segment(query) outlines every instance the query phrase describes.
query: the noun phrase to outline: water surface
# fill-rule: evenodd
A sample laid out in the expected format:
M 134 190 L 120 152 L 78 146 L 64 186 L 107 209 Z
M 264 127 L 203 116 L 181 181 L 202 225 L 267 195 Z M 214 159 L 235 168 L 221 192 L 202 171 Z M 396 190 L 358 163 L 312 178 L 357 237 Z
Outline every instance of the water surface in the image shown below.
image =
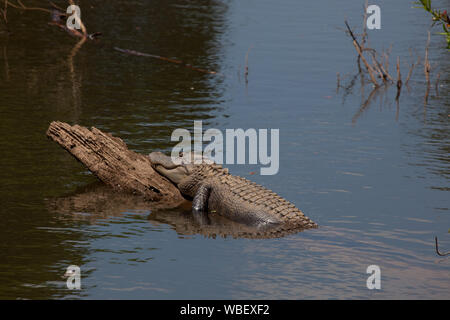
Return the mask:
M 414 70 L 409 89 L 404 88 L 397 107 L 394 86 L 379 92 L 367 107 L 360 108 L 372 89 L 367 83 L 362 93 L 359 78 L 351 91 L 336 90 L 337 72 L 346 86 L 357 72 L 356 57 L 351 41 L 343 32 L 345 18 L 361 32 L 363 1 L 236 1 L 155 1 L 79 1 L 83 18 L 90 32 L 103 32 L 102 40 L 75 47 L 78 40 L 47 24 L 48 16 L 35 12 L 9 11 L 10 36 L 1 29 L 0 98 L 0 148 L 2 157 L 0 175 L 0 298 L 17 299 L 88 298 L 179 299 L 229 299 L 428 298 L 450 298 L 449 259 L 436 256 L 433 237 L 438 235 L 441 251 L 450 251 L 449 166 L 450 65 L 443 37 L 432 34 L 429 59 L 440 76 L 439 96 L 433 89 L 424 107 L 425 83 L 422 64 Z M 95 127 L 121 137 L 135 152 L 170 151 L 170 135 L 175 128 L 193 128 L 193 120 L 203 120 L 204 128 L 280 128 L 280 172 L 274 176 L 258 176 L 259 166 L 230 166 L 231 172 L 267 186 L 295 204 L 321 227 L 275 239 L 249 239 L 206 235 L 196 230 L 185 209 L 159 211 L 137 199 L 111 193 L 96 182 L 96 178 L 66 152 L 45 137 L 46 128 L 54 120 Z M 396 2 L 378 1 L 382 11 L 382 30 L 369 31 L 370 44 L 380 50 L 393 44 L 391 70 L 396 56 L 401 56 L 404 78 L 411 60 L 409 49 L 423 57 L 430 17 L 405 0 Z M 114 46 L 178 59 L 221 75 L 207 74 L 155 59 L 127 55 L 113 50 Z M 72 263 L 82 268 L 82 291 L 68 290 L 61 276 Z M 366 267 L 373 264 L 381 266 L 382 290 L 373 291 L 366 289 Z M 247 84 L 244 77 L 247 51 L 249 72 Z M 91 203 L 85 199 L 92 193 L 97 202 Z M 76 198 L 85 205 L 81 211 Z

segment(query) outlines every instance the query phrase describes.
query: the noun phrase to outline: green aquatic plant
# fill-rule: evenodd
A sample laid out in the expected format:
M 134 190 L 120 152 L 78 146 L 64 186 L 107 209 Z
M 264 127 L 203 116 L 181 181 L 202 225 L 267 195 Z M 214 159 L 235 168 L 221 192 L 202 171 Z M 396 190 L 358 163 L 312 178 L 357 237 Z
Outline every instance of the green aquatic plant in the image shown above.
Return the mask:
M 414 2 L 417 4 L 426 11 L 430 13 L 432 16 L 433 23 L 432 26 L 436 25 L 437 24 L 442 26 L 443 32 L 438 33 L 445 36 L 446 36 L 447 45 L 447 49 L 449 49 L 450 51 L 450 18 L 446 10 L 443 11 L 431 8 L 431 0 L 421 0 L 418 2 Z

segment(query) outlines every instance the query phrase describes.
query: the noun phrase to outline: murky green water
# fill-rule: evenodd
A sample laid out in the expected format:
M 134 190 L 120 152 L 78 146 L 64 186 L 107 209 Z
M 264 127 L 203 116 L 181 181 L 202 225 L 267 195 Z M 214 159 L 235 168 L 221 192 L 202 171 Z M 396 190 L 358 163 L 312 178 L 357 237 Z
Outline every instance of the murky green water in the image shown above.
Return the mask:
M 357 71 L 354 47 L 341 29 L 346 16 L 351 25 L 361 27 L 363 1 L 217 1 L 80 1 L 82 16 L 89 32 L 103 32 L 101 41 L 76 47 L 77 40 L 47 22 L 49 17 L 38 12 L 9 11 L 10 36 L 0 29 L 0 148 L 2 157 L 0 175 L 0 298 L 116 298 L 161 299 L 184 298 L 223 299 L 248 298 L 293 299 L 326 298 L 450 298 L 450 259 L 436 256 L 433 237 L 438 235 L 441 251 L 450 251 L 449 174 L 450 65 L 443 37 L 432 35 L 430 58 L 436 74 L 440 72 L 439 96 L 432 88 L 428 103 L 424 108 L 425 83 L 422 64 L 414 70 L 409 89 L 404 88 L 397 107 L 394 87 L 378 92 L 370 105 L 362 106 L 371 89 L 368 84 L 362 94 L 359 78 L 351 92 L 336 91 L 336 72 L 346 86 Z M 97 127 L 120 137 L 135 151 L 144 153 L 171 149 L 170 135 L 175 128 L 192 128 L 194 120 L 203 120 L 204 128 L 280 128 L 280 172 L 273 176 L 250 175 L 258 166 L 230 166 L 231 172 L 263 184 L 296 204 L 321 227 L 277 239 L 238 239 L 206 236 L 198 232 L 184 209 L 159 212 L 140 200 L 112 193 L 101 186 L 83 166 L 44 135 L 52 120 Z M 376 1 L 382 12 L 382 30 L 369 31 L 371 45 L 381 49 L 393 44 L 391 57 L 401 56 L 404 78 L 411 48 L 423 57 L 429 23 L 426 13 L 412 7 L 412 1 Z M 112 50 L 114 46 L 180 59 L 200 68 L 217 71 L 223 75 L 210 75 L 155 59 L 128 55 Z M 82 290 L 68 290 L 62 275 L 72 263 L 82 268 Z M 373 264 L 381 266 L 382 290 L 366 289 L 366 267 Z M 250 47 L 248 85 L 244 79 L 245 56 Z

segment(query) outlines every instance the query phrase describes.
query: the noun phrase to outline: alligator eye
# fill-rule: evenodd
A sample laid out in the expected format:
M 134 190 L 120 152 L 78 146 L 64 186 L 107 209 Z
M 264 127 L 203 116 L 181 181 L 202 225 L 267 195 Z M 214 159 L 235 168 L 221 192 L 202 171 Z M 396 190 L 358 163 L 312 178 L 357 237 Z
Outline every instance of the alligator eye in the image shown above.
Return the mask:
M 181 151 L 180 150 L 179 155 L 180 158 L 183 157 L 183 151 Z

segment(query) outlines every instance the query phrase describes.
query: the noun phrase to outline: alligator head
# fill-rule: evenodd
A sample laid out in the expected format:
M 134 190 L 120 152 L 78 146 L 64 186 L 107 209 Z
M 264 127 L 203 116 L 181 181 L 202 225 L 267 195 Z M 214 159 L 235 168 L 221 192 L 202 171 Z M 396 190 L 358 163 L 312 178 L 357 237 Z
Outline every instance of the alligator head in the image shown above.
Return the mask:
M 176 159 L 159 152 L 153 152 L 148 155 L 153 168 L 160 174 L 167 178 L 178 187 L 178 188 L 183 195 L 189 197 L 194 197 L 195 194 L 199 186 L 205 179 L 218 173 L 228 174 L 228 169 L 216 164 L 209 158 L 191 152 L 187 154 L 181 154 Z
M 153 168 L 159 173 L 164 176 L 177 185 L 185 178 L 189 176 L 191 169 L 192 165 L 181 162 L 180 164 L 175 163 L 170 156 L 166 156 L 163 152 L 151 152 L 149 156 Z
M 190 176 L 197 169 L 199 165 L 205 164 L 212 165 L 219 168 L 221 166 L 214 164 L 214 162 L 208 158 L 198 155 L 193 152 L 185 155 L 182 154 L 178 157 L 174 159 L 172 157 L 168 156 L 161 152 L 151 152 L 149 156 L 153 168 L 159 173 L 164 176 L 177 185 L 186 178 Z

